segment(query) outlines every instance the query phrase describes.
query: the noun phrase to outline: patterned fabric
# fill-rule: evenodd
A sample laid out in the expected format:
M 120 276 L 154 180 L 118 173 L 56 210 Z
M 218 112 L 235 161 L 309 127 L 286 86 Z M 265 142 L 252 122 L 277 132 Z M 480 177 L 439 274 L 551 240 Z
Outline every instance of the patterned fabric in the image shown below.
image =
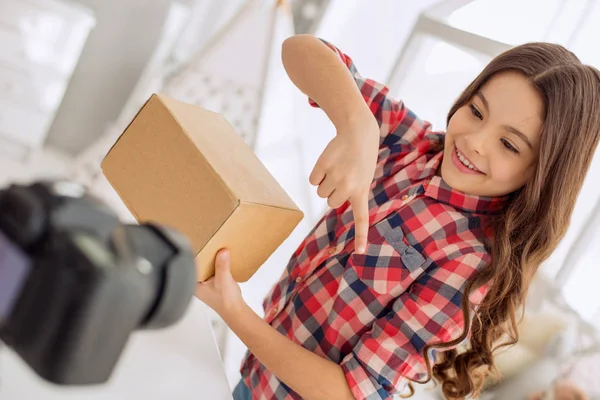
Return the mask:
M 425 345 L 457 339 L 465 331 L 461 307 L 466 282 L 490 261 L 483 224 L 486 215 L 501 211 L 506 199 L 472 196 L 452 190 L 436 173 L 443 156 L 444 134 L 431 132 L 430 125 L 417 118 L 404 104 L 389 97 L 387 88 L 378 83 L 360 76 L 350 58 L 331 44 L 326 43 L 348 67 L 381 128 L 381 142 L 377 166 L 370 194 L 370 227 L 366 254 L 355 254 L 353 214 L 349 203 L 329 212 L 321 219 L 292 256 L 280 280 L 272 289 L 264 303 L 266 321 L 284 335 L 313 352 L 341 365 L 351 389 L 357 399 L 387 399 L 405 387 L 406 379 L 418 381 L 429 377 L 423 352 Z M 241 375 L 256 399 L 298 399 L 302 398 L 262 366 L 249 352 L 242 364 Z M 481 289 L 472 294 L 471 300 L 478 303 L 485 292 Z

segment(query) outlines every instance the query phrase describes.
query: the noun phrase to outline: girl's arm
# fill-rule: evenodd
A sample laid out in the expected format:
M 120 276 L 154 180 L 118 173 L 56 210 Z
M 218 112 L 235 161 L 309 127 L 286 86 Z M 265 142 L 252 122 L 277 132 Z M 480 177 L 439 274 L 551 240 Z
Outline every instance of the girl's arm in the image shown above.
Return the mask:
M 229 255 L 228 251 L 220 251 L 215 262 L 215 277 L 197 286 L 196 296 L 219 314 L 233 331 L 245 344 L 253 355 L 273 374 L 296 392 L 303 398 L 309 400 L 350 400 L 354 399 L 341 366 L 331 361 L 321 357 L 302 347 L 280 333 L 258 316 L 244 301 L 239 287 L 231 275 L 230 268 Z
M 249 307 L 249 306 L 245 305 L 235 312 L 224 316 L 224 320 L 232 330 L 244 343 L 255 357 L 273 374 L 296 392 L 304 399 L 311 400 L 315 399 L 332 400 L 350 400 L 354 399 L 341 366 L 314 353 L 302 347 L 280 333 L 262 319 Z
M 299 35 L 286 39 L 282 48 L 282 61 L 287 73 L 294 84 L 322 108 L 336 128 L 337 135 L 328 145 L 317 162 L 309 178 L 311 184 L 318 187 L 317 193 L 320 197 L 328 199 L 328 205 L 332 208 L 338 208 L 348 200 L 352 206 L 355 225 L 355 250 L 361 254 L 366 248 L 369 223 L 369 192 L 376 166 L 380 139 L 380 127 L 363 96 L 352 74 L 344 63 L 328 46 L 319 39 L 310 35 Z
M 291 81 L 306 95 L 318 104 L 327 115 L 340 133 L 346 134 L 354 123 L 363 119 L 375 121 L 374 117 L 358 87 L 354 78 L 348 68 L 330 48 L 319 39 L 311 35 L 296 35 L 285 40 L 282 47 L 282 59 L 283 65 Z M 375 126 L 376 133 L 379 134 L 379 128 Z

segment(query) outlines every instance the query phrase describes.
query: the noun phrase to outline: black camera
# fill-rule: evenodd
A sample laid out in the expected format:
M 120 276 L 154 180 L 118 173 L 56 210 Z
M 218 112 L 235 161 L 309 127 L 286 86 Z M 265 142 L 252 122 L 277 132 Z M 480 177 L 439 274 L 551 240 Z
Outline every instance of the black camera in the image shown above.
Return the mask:
M 132 332 L 138 329 L 156 329 L 174 324 L 183 316 L 193 296 L 196 280 L 193 254 L 186 239 L 174 230 L 153 224 L 124 225 L 108 207 L 86 192 L 83 187 L 71 182 L 39 182 L 29 185 L 12 185 L 0 191 L 0 340 L 10 347 L 40 376 L 50 382 L 62 385 L 79 385 L 100 384 L 108 380 Z

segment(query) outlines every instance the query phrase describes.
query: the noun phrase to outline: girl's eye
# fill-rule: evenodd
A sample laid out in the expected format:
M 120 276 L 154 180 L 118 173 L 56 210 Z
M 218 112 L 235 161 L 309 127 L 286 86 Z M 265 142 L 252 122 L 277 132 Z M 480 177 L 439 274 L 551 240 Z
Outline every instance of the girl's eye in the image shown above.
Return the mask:
M 470 107 L 472 114 L 477 118 L 481 120 L 483 120 L 483 116 L 479 110 L 474 106 L 476 105 L 471 104 Z
M 503 142 L 504 147 L 508 149 L 510 151 L 516 154 L 519 154 L 519 151 L 512 145 L 506 140 L 505 139 L 501 139 L 502 144 Z

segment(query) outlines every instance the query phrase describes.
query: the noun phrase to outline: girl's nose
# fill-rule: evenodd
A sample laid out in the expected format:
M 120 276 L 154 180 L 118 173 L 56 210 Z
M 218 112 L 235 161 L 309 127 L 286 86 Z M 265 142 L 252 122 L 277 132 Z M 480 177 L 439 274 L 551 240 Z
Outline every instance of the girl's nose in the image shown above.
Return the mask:
M 483 156 L 487 154 L 488 143 L 491 136 L 492 135 L 484 130 L 480 130 L 471 134 L 467 138 L 467 140 L 470 150 L 478 155 Z

